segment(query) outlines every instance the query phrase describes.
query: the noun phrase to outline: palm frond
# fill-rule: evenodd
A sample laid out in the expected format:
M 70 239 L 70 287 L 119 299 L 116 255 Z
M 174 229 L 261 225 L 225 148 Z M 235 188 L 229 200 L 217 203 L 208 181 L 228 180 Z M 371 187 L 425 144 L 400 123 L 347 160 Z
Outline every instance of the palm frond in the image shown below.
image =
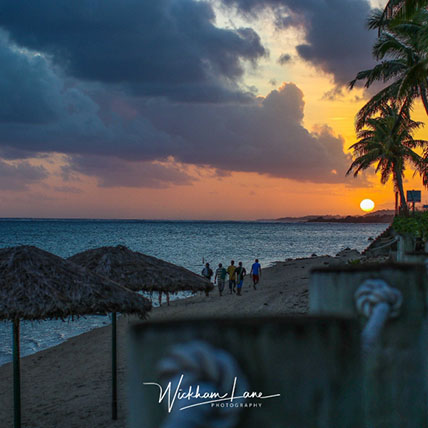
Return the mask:
M 427 80 L 428 62 L 428 57 L 410 67 L 407 71 L 401 82 L 398 92 L 398 96 L 403 96 L 403 94 L 408 93 L 412 91 L 415 93 L 419 93 L 419 86 L 426 87 Z
M 383 15 L 384 15 L 383 19 L 386 21 L 394 17 L 403 17 L 408 18 L 414 14 L 418 9 L 428 6 L 428 0 L 389 0 L 386 5 L 384 9 Z
M 363 170 L 368 169 L 375 161 L 376 163 L 377 158 L 376 154 L 370 152 L 361 156 L 360 156 L 354 160 L 345 175 L 349 175 L 353 170 L 354 174 L 355 178 L 361 170 Z
M 353 89 L 356 83 L 361 80 L 365 80 L 364 87 L 368 88 L 376 81 L 386 81 L 397 76 L 401 76 L 404 72 L 406 68 L 404 63 L 400 60 L 390 60 L 388 61 L 384 61 L 379 64 L 377 64 L 374 68 L 362 71 L 361 71 L 356 75 L 355 79 L 348 83 L 349 88 Z
M 393 165 L 389 160 L 382 165 L 381 178 L 381 184 L 386 184 L 388 181 L 393 171 Z
M 375 95 L 361 108 L 356 117 L 356 127 L 357 131 L 363 128 L 366 124 L 369 118 L 373 116 L 386 106 L 392 101 L 394 102 L 398 100 L 398 90 L 402 81 L 397 81 L 383 89 Z
M 372 52 L 374 57 L 378 60 L 382 59 L 386 56 L 389 55 L 396 58 L 402 58 L 412 54 L 413 52 L 412 47 L 407 44 L 402 40 L 395 35 L 388 32 L 383 32 L 379 37 L 373 46 Z

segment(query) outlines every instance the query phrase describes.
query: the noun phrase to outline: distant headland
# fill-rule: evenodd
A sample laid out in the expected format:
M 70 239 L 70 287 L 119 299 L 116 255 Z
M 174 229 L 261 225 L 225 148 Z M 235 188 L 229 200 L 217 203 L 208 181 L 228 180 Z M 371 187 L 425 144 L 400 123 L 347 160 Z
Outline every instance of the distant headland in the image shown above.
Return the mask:
M 337 223 L 391 223 L 394 216 L 394 210 L 378 210 L 360 216 L 356 215 L 357 216 L 323 215 L 311 215 L 300 217 L 285 217 L 274 219 L 259 219 L 258 221 L 264 222 L 263 221 L 287 223 L 306 223 L 310 222 Z

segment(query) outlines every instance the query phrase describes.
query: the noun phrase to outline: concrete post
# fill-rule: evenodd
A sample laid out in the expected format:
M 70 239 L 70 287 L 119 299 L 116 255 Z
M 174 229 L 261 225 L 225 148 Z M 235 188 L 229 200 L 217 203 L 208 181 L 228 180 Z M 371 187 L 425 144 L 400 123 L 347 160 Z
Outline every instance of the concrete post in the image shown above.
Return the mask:
M 354 293 L 366 279 L 382 279 L 392 287 L 398 289 L 403 295 L 401 313 L 397 319 L 389 320 L 381 334 L 379 346 L 364 362 L 364 404 L 367 426 L 377 428 L 428 427 L 426 360 L 425 322 L 427 303 L 427 276 L 424 266 L 412 264 L 375 264 L 355 266 L 339 266 L 328 268 L 313 269 L 310 280 L 310 314 L 358 317 L 354 300 Z M 360 318 L 362 328 L 367 320 Z
M 397 262 L 403 262 L 405 258 L 406 253 L 415 251 L 416 240 L 413 236 L 409 234 L 404 234 L 406 235 L 399 235 L 398 239 L 397 248 Z

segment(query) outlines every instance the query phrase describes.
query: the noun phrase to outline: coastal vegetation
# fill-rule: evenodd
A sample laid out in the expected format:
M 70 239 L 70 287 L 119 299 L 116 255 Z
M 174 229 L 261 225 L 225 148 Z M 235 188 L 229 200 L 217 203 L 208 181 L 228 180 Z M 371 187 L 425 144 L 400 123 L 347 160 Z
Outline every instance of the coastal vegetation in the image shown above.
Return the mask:
M 380 173 L 380 180 L 383 185 L 392 177 L 395 189 L 400 195 L 400 213 L 407 215 L 408 211 L 403 184 L 404 173 L 408 164 L 421 176 L 423 185 L 428 188 L 428 141 L 413 138 L 413 134 L 424 123 L 413 121 L 410 116 L 416 99 L 421 101 L 428 116 L 428 18 L 427 1 L 408 0 L 404 1 L 390 0 L 384 10 L 375 10 L 368 20 L 368 29 L 378 29 L 378 37 L 373 47 L 373 56 L 379 62 L 371 69 L 360 71 L 350 83 L 351 90 L 358 81 L 364 81 L 365 88 L 370 88 L 374 83 L 381 82 L 387 84 L 367 102 L 356 115 L 356 128 L 358 141 L 351 146 L 354 159 L 347 172 L 356 175 L 374 165 L 376 173 Z
M 392 225 L 395 232 L 401 235 L 409 235 L 416 239 L 420 239 L 425 243 L 428 239 L 428 212 L 416 212 L 411 216 L 407 217 L 401 216 L 396 216 L 393 221 Z

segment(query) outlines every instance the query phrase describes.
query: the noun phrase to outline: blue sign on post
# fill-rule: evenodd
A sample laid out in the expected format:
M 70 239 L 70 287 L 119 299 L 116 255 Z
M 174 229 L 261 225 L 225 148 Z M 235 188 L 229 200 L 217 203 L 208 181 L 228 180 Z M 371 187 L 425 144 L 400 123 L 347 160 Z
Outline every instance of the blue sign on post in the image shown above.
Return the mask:
M 407 202 L 415 203 L 416 202 L 421 202 L 421 191 L 417 190 L 410 190 L 412 191 L 407 191 Z

